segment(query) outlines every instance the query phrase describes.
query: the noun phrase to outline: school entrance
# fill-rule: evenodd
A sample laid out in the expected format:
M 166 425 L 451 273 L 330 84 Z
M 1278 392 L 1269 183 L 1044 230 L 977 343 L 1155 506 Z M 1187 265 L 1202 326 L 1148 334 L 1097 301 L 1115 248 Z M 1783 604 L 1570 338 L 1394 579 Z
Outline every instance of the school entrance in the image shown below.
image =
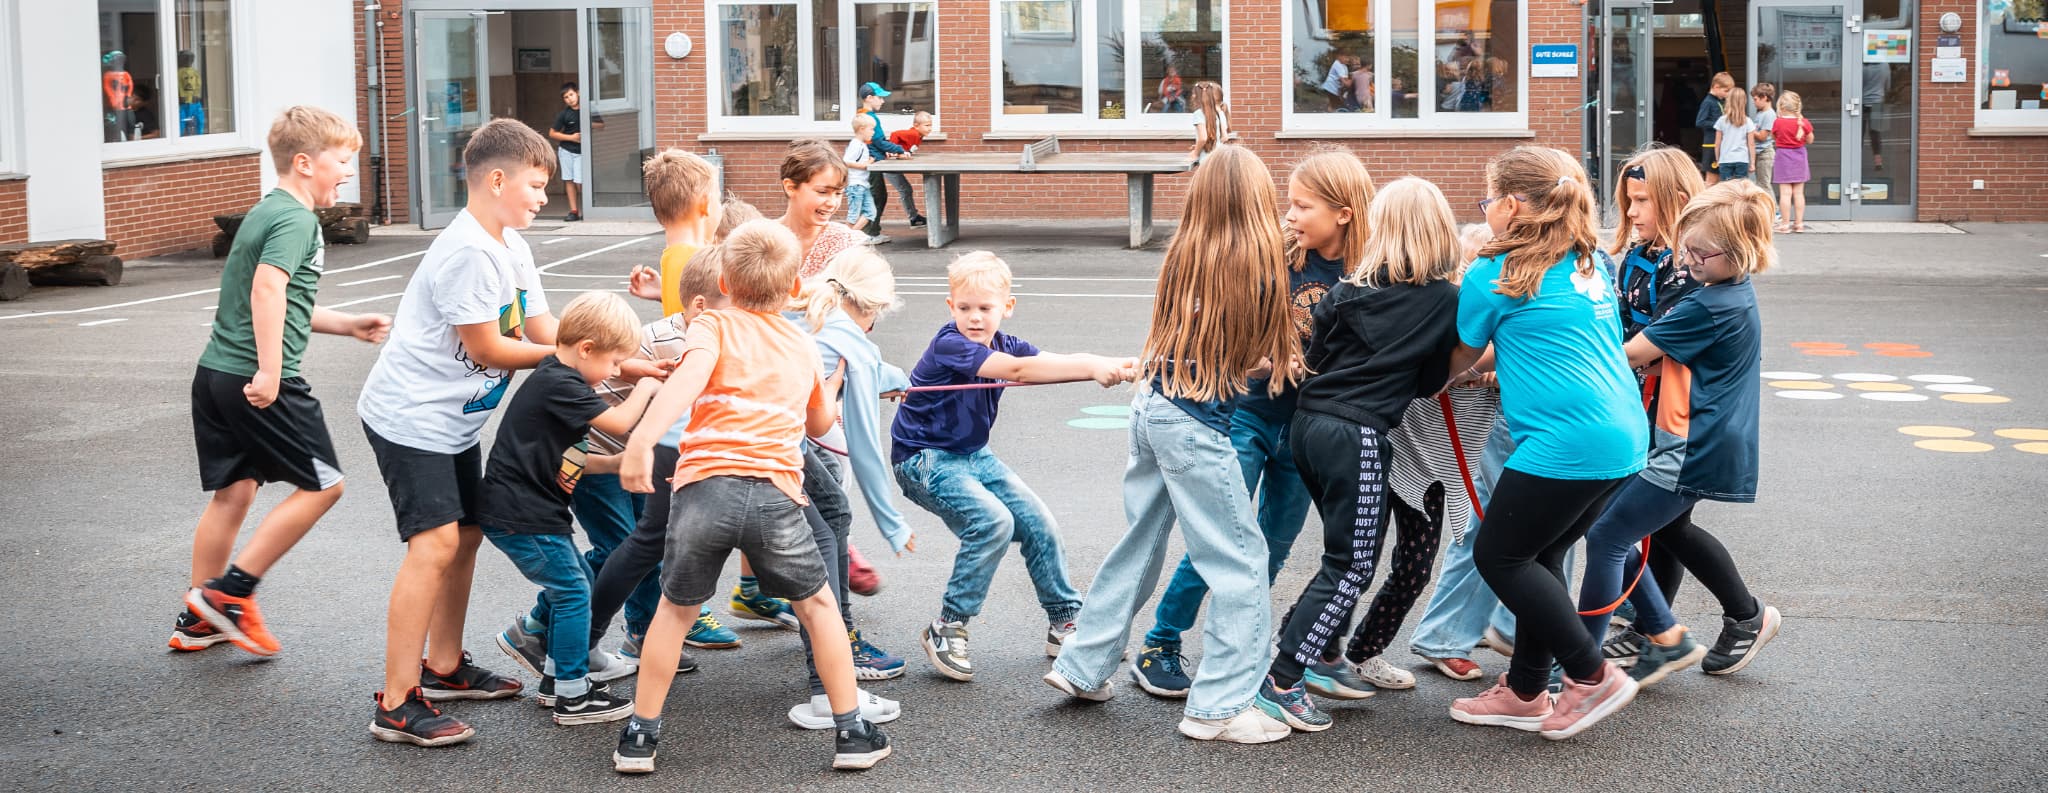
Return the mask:
M 409 80 L 415 218 L 426 228 L 444 227 L 466 203 L 466 185 L 460 153 L 475 130 L 494 117 L 518 118 L 545 136 L 567 109 L 561 87 L 572 81 L 579 87 L 580 105 L 571 113 L 581 132 L 581 182 L 552 181 L 541 223 L 560 219 L 569 209 L 567 189 L 575 189 L 581 216 L 595 220 L 650 219 L 652 215 L 642 186 L 641 165 L 655 147 L 649 0 L 409 0 L 405 50 Z
M 1715 72 L 1728 71 L 1745 90 L 1762 81 L 1801 94 L 1805 115 L 1815 128 L 1815 142 L 1809 146 L 1808 218 L 1814 220 L 1914 220 L 1916 155 L 1915 0 L 1602 0 L 1587 7 L 1586 129 L 1588 170 L 1611 222 L 1613 187 L 1621 165 L 1640 147 L 1654 141 L 1682 148 L 1697 156 L 1703 132 L 1694 126 L 1695 114 Z

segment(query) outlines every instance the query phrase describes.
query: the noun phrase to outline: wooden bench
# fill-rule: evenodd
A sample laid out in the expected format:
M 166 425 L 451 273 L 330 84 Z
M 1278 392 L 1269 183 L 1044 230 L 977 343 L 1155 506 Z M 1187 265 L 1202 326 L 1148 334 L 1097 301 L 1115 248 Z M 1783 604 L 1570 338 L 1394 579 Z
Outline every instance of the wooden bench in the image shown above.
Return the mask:
M 959 236 L 959 183 L 961 174 L 1077 174 L 1120 173 L 1126 176 L 1129 211 L 1129 247 L 1139 248 L 1151 239 L 1155 175 L 1181 173 L 1191 170 L 1194 163 L 1182 153 L 1062 153 L 1057 138 L 1049 137 L 1024 146 L 1020 154 L 994 153 L 931 153 L 908 159 L 883 160 L 870 164 L 871 173 L 922 174 L 928 243 L 933 248 L 943 247 Z

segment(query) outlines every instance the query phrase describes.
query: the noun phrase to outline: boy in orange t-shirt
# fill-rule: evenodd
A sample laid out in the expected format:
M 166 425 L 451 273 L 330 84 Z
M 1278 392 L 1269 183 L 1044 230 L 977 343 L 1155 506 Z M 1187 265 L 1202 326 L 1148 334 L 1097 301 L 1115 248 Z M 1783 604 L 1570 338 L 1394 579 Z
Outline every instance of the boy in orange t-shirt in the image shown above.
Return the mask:
M 804 512 L 802 440 L 828 432 L 837 421 L 836 384 L 820 379 L 820 356 L 810 336 L 777 313 L 799 289 L 800 248 L 793 234 L 779 223 L 760 219 L 737 227 L 726 241 L 720 287 L 733 306 L 704 312 L 691 323 L 681 362 L 631 437 L 621 460 L 621 480 L 629 492 L 653 492 L 651 461 L 654 446 L 687 408 L 691 415 L 682 443 L 661 577 L 663 597 L 643 644 L 634 715 L 620 736 L 613 767 L 624 774 L 653 771 L 662 709 L 675 675 L 680 646 L 701 605 L 717 594 L 722 566 L 735 549 L 751 560 L 763 595 L 787 598 L 811 640 L 815 669 L 826 691 L 836 728 L 835 769 L 870 768 L 891 752 L 882 729 L 862 718 L 847 631 Z

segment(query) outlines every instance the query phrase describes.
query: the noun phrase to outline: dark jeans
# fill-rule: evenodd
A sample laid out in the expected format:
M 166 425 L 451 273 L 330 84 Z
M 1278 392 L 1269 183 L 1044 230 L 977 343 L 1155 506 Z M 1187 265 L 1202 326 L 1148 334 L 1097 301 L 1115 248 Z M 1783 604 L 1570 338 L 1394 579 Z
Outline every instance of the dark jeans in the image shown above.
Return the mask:
M 1305 668 L 1326 658 L 1328 645 L 1346 629 L 1357 600 L 1371 584 L 1385 531 L 1388 493 L 1384 476 L 1391 455 L 1383 431 L 1306 411 L 1297 413 L 1290 429 L 1290 441 L 1301 477 L 1322 518 L 1324 546 L 1319 569 L 1279 627 L 1278 653 L 1270 670 L 1277 686 L 1290 689 L 1299 681 Z
M 825 563 L 830 589 L 837 600 L 842 617 L 849 631 L 855 629 L 847 590 L 849 530 L 852 516 L 837 466 L 817 446 L 808 444 L 805 453 L 804 487 L 806 495 L 813 504 L 804 510 L 821 557 Z M 800 626 L 799 630 L 805 653 L 811 693 L 817 695 L 826 693 L 816 671 L 808 632 Z
M 586 677 L 591 643 L 586 640 L 583 620 L 590 619 L 590 572 L 584 557 L 577 552 L 571 536 L 567 534 L 536 534 L 512 533 L 485 524 L 482 528 L 483 536 L 504 553 L 513 564 L 531 583 L 542 587 L 546 609 L 542 619 L 549 627 L 547 673 L 560 681 L 576 681 Z
M 1609 613 L 1584 614 L 1613 606 L 1636 571 L 1640 554 L 1630 552 L 1644 538 L 1690 510 L 1698 499 L 1673 493 L 1639 476 L 1627 479 L 1586 534 L 1587 561 L 1578 604 L 1588 635 L 1596 645 L 1604 639 Z M 1636 606 L 1635 629 L 1646 635 L 1662 633 L 1676 624 L 1655 575 L 1644 575 L 1628 598 Z
M 1718 174 L 1723 181 L 1731 181 L 1745 179 L 1749 177 L 1751 167 L 1749 163 L 1740 162 L 1734 163 L 1723 162 L 1718 165 Z
M 665 549 L 672 492 L 668 479 L 676 468 L 680 454 L 677 448 L 658 445 L 653 452 L 654 491 L 644 497 L 644 507 L 632 532 L 606 556 L 592 586 L 591 607 L 591 644 L 595 647 L 619 611 L 643 584 L 659 588 L 658 580 L 654 576 L 662 561 Z
M 1506 468 L 1496 483 L 1474 544 L 1474 563 L 1486 583 L 1517 619 L 1516 645 L 1507 682 L 1516 693 L 1529 698 L 1546 690 L 1553 658 L 1573 679 L 1586 680 L 1598 673 L 1602 660 L 1576 610 L 1563 567 L 1565 553 L 1592 526 L 1613 490 L 1626 479 L 1564 480 L 1545 478 Z
M 572 494 L 571 509 L 592 545 L 584 555 L 590 569 L 600 574 L 612 553 L 630 536 L 645 508 L 649 496 L 624 491 L 616 474 L 585 474 Z M 629 635 L 644 635 L 660 598 L 659 582 L 652 577 L 646 577 L 628 593 L 624 609 Z M 537 597 L 531 616 L 537 622 L 544 624 L 548 609 L 547 594 L 544 589 Z M 598 631 L 592 642 L 602 636 Z
M 884 173 L 885 182 L 894 187 L 899 194 L 908 217 L 912 221 L 922 218 L 910 180 L 916 174 Z M 881 205 L 882 200 L 878 199 L 877 207 Z

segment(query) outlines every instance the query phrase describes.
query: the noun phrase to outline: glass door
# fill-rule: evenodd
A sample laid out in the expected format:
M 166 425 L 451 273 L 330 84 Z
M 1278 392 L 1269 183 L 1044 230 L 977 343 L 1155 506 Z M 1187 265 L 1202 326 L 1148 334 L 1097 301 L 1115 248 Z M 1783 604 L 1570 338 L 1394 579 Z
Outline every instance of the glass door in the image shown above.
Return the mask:
M 1808 220 L 1848 220 L 1851 197 L 1855 192 L 1860 116 L 1855 100 L 1859 74 L 1845 67 L 1855 62 L 1847 53 L 1850 37 L 1846 6 L 1805 4 L 1799 0 L 1759 0 L 1753 11 L 1750 56 L 1752 74 L 1777 86 L 1781 96 L 1788 91 L 1801 96 L 1804 115 L 1814 128 L 1814 140 L 1805 148 L 1809 178 L 1805 185 Z M 1779 176 L 1785 174 L 1786 157 L 1779 153 Z
M 586 56 L 580 83 L 585 89 L 583 125 L 588 175 L 583 184 L 588 217 L 608 219 L 635 219 L 648 217 L 650 205 L 644 189 L 642 165 L 655 151 L 652 75 L 653 58 L 649 8 L 594 8 L 583 11 Z
M 471 135 L 490 118 L 486 28 L 483 16 L 466 11 L 450 12 L 420 11 L 415 13 L 414 51 L 418 78 L 415 112 L 417 116 L 419 149 L 415 158 L 423 228 L 437 228 L 447 225 L 466 204 L 467 189 L 461 154 Z
M 1605 4 L 1606 12 L 1596 18 L 1592 68 L 1588 79 L 1597 92 L 1589 101 L 1595 125 L 1597 162 L 1591 175 L 1605 222 L 1615 223 L 1613 196 L 1620 169 L 1633 154 L 1651 140 L 1654 50 L 1654 18 L 1647 0 L 1615 0 Z

